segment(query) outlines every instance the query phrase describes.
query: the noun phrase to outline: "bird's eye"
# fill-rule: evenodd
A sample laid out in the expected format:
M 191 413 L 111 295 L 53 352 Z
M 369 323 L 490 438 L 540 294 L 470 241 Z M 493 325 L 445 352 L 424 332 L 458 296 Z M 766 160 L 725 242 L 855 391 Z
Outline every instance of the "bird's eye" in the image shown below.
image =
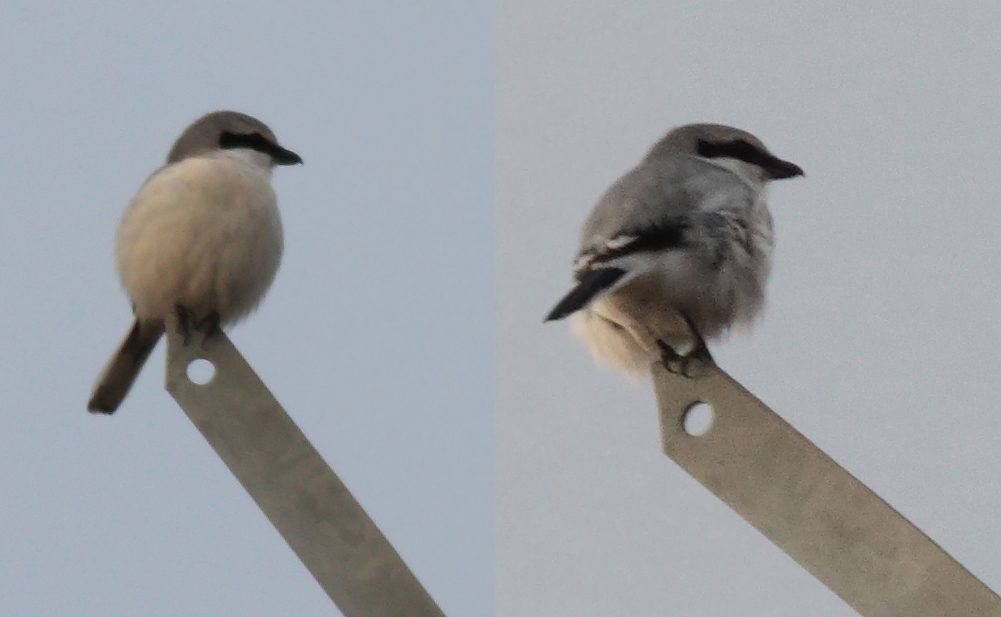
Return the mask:
M 219 146 L 223 149 L 238 147 L 239 135 L 224 130 L 220 135 L 219 140 Z
M 711 142 L 704 140 L 699 140 L 697 144 L 697 151 L 699 155 L 708 158 L 726 157 L 739 159 L 747 161 L 763 154 L 760 149 L 748 142 L 742 139 L 736 139 L 725 142 Z
M 697 152 L 699 156 L 710 158 L 714 158 L 719 155 L 718 150 L 718 146 L 705 140 L 699 139 L 697 142 Z
M 270 145 L 268 141 L 264 136 L 257 132 L 243 134 L 224 131 L 220 134 L 219 145 L 221 149 L 243 148 L 247 148 L 264 151 Z

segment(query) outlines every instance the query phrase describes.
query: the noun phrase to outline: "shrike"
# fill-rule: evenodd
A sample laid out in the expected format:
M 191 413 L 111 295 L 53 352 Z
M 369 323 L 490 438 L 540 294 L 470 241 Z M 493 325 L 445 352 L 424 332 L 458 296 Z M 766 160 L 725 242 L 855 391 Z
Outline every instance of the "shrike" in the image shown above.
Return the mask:
M 717 124 L 693 124 L 675 128 L 654 145 L 640 164 L 613 184 L 599 200 L 584 225 L 573 271 L 577 284 L 551 311 L 545 321 L 570 317 L 571 325 L 599 363 L 613 366 L 630 377 L 647 377 L 654 362 L 662 359 L 670 371 L 686 373 L 689 358 L 708 355 L 704 339 L 716 337 L 735 325 L 749 325 L 763 308 L 765 285 L 770 272 L 773 246 L 772 221 L 766 202 L 765 188 L 769 181 L 804 175 L 801 167 L 773 156 L 759 139 L 742 130 Z
M 113 413 L 123 400 L 143 364 L 165 330 L 165 318 L 176 312 L 183 327 L 207 331 L 236 322 L 257 307 L 277 272 L 283 250 L 282 227 L 270 179 L 273 166 L 303 163 L 297 154 L 280 146 L 269 127 L 250 116 L 230 110 L 209 113 L 192 123 L 173 144 L 165 164 L 145 181 L 124 212 L 116 235 L 116 260 L 121 283 L 132 304 L 135 321 L 101 374 L 87 407 L 90 412 Z

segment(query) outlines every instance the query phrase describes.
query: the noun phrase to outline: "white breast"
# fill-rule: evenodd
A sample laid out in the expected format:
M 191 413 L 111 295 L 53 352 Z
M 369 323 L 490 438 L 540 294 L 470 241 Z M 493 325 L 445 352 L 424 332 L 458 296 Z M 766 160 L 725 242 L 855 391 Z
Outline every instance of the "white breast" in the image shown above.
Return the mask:
M 179 304 L 201 317 L 213 311 L 218 312 L 224 324 L 236 321 L 254 309 L 269 287 L 278 269 L 283 248 L 282 230 L 269 171 L 236 154 L 221 151 L 204 156 L 189 158 L 160 170 L 143 185 L 123 215 L 117 234 L 117 263 L 122 284 L 140 317 L 162 319 Z

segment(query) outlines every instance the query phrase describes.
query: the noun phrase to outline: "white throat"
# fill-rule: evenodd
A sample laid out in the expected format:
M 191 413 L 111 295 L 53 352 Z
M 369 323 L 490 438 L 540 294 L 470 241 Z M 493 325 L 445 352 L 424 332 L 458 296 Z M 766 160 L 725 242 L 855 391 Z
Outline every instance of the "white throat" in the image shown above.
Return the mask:
M 717 157 L 713 158 L 703 158 L 708 162 L 733 173 L 746 183 L 749 187 L 758 192 L 763 191 L 766 183 L 761 177 L 763 174 L 761 168 L 736 158 L 726 157 Z
M 232 148 L 224 151 L 227 155 L 238 159 L 257 167 L 266 172 L 270 175 L 273 166 L 273 162 L 270 155 L 250 148 Z

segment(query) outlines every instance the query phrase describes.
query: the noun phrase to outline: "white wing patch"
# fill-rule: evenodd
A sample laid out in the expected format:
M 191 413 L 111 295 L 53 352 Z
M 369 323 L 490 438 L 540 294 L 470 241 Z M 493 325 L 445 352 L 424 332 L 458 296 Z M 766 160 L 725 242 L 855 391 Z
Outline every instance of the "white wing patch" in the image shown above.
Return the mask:
M 588 270 L 595 261 L 600 261 L 607 255 L 612 252 L 617 251 L 637 240 L 638 236 L 622 235 L 618 235 L 608 240 L 602 245 L 585 253 L 580 255 L 576 260 L 573 266 L 573 272 L 578 273 Z
M 601 252 L 617 250 L 620 249 L 637 240 L 637 236 L 619 235 L 607 241 L 604 246 Z

